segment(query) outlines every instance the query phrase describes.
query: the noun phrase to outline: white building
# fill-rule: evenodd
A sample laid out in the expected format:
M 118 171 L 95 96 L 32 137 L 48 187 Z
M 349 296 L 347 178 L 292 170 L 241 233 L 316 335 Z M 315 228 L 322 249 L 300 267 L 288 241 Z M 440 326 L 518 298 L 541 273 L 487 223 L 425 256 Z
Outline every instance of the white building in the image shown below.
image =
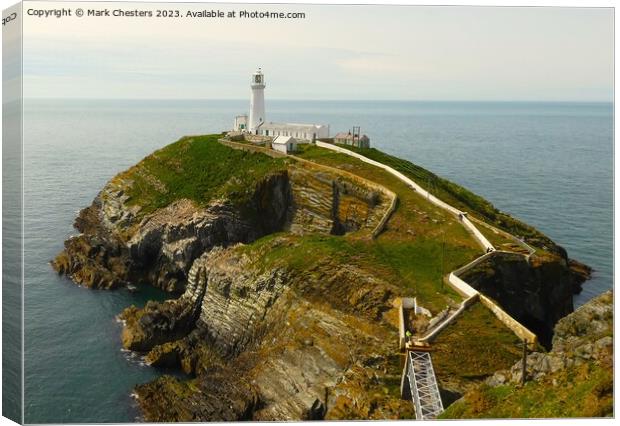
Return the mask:
M 269 122 L 263 124 L 259 129 L 257 134 L 265 136 L 277 137 L 278 136 L 291 136 L 300 140 L 309 141 L 313 141 L 320 138 L 329 138 L 329 125 L 308 124 L 288 123 L 279 123 Z
M 286 154 L 297 151 L 298 141 L 291 136 L 277 136 L 272 142 L 272 149 Z
M 264 101 L 265 77 L 260 67 L 256 72 L 252 74 L 251 85 L 250 111 L 249 115 L 240 115 L 235 117 L 234 130 L 244 132 L 270 137 L 285 136 L 295 137 L 298 143 L 313 141 L 320 138 L 329 138 L 329 125 L 317 124 L 284 123 L 266 122 Z

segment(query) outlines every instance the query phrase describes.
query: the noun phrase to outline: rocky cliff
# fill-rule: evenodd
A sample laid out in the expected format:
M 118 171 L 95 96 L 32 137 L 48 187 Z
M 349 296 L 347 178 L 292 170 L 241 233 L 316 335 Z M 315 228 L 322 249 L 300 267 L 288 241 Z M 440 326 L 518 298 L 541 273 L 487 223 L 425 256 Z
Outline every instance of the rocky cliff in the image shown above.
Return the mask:
M 526 364 L 526 380 L 539 380 L 547 375 L 592 361 L 606 368 L 611 368 L 613 363 L 613 294 L 609 291 L 593 299 L 574 312 L 559 320 L 555 327 L 551 350 L 547 352 L 535 352 L 528 354 Z M 522 361 L 506 371 L 500 371 L 486 381 L 493 386 L 509 383 L 520 383 L 522 379 Z

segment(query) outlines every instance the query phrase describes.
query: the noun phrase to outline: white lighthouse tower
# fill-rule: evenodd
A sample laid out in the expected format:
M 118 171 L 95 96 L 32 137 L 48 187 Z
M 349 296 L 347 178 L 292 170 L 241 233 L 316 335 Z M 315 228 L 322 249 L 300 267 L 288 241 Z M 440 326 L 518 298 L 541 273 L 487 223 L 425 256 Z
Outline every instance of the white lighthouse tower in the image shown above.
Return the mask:
M 258 128 L 264 123 L 265 119 L 264 93 L 265 83 L 264 76 L 260 68 L 252 75 L 251 85 L 252 93 L 251 91 L 250 110 L 248 128 L 251 133 L 257 133 Z

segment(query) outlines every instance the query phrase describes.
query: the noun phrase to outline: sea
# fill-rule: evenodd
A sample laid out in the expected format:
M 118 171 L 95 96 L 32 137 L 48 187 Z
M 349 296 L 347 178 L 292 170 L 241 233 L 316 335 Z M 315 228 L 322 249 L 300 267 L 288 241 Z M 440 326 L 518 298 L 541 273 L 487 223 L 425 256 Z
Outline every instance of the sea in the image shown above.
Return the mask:
M 128 422 L 139 420 L 139 413 L 131 394 L 134 386 L 154 379 L 163 372 L 145 366 L 140 357 L 121 349 L 120 338 L 121 326 L 115 316 L 129 305 L 142 306 L 148 299 L 163 300 L 166 295 L 154 289 L 137 292 L 89 290 L 78 286 L 53 271 L 48 263 L 62 250 L 64 240 L 77 233 L 72 225 L 78 210 L 89 205 L 107 180 L 159 148 L 186 135 L 217 133 L 232 127 L 234 116 L 248 111 L 247 100 L 99 100 L 27 99 L 24 103 L 24 127 L 25 419 L 27 423 Z M 613 103 L 343 101 L 301 101 L 271 100 L 266 103 L 267 119 L 276 121 L 329 123 L 332 134 L 358 126 L 369 136 L 373 147 L 409 160 L 467 188 L 491 201 L 496 207 L 540 229 L 565 248 L 572 257 L 595 268 L 593 277 L 575 299 L 576 306 L 613 286 Z

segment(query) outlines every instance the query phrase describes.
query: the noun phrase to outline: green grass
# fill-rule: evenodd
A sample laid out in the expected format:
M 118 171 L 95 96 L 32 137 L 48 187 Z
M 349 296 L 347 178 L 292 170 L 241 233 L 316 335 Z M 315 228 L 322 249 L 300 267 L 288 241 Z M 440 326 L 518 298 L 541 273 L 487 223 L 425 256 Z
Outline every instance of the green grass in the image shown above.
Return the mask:
M 451 377 L 463 382 L 482 379 L 499 370 L 511 367 L 521 357 L 522 345 L 518 337 L 502 323 L 486 307 L 478 303 L 468 308 L 454 323 L 450 325 L 438 336 L 433 345 L 436 350 L 433 354 L 434 367 L 438 377 Z
M 344 145 L 340 146 L 392 167 L 413 180 L 439 198 L 461 210 L 476 214 L 482 219 L 514 235 L 525 237 L 528 242 L 539 247 L 546 246 L 550 248 L 556 246 L 549 238 L 530 226 L 495 208 L 490 202 L 468 190 L 427 170 L 408 161 L 390 155 L 373 148 L 358 148 Z
M 444 246 L 443 271 L 442 270 L 442 242 L 426 239 L 415 239 L 410 241 L 381 238 L 377 240 L 358 239 L 354 234 L 344 236 L 318 235 L 294 236 L 289 234 L 281 233 L 267 236 L 239 249 L 254 258 L 261 269 L 266 270 L 280 265 L 301 275 L 337 269 L 339 265 L 352 265 L 403 289 L 403 294 L 419 297 L 420 303 L 436 312 L 442 309 L 451 301 L 459 301 L 460 297 L 448 286 L 443 283 L 442 277 L 449 271 L 470 260 L 468 251 L 448 243 Z
M 549 374 L 539 381 L 528 382 L 525 386 L 507 385 L 492 388 L 486 385 L 481 385 L 468 392 L 463 399 L 453 404 L 442 414 L 440 418 L 540 418 L 563 417 L 603 417 L 613 415 L 613 373 L 611 368 L 605 368 L 592 362 L 575 367 L 571 367 L 553 374 Z
M 129 179 L 133 181 L 133 185 L 126 190 L 130 198 L 127 204 L 143 206 L 140 214 L 144 215 L 166 206 L 179 199 L 189 199 L 202 206 L 216 198 L 225 198 L 240 206 L 254 193 L 256 182 L 268 175 L 286 170 L 287 159 L 277 159 L 261 154 L 232 149 L 217 142 L 221 135 L 207 135 L 205 136 L 185 137 L 149 155 L 138 164 L 119 176 L 122 180 Z

